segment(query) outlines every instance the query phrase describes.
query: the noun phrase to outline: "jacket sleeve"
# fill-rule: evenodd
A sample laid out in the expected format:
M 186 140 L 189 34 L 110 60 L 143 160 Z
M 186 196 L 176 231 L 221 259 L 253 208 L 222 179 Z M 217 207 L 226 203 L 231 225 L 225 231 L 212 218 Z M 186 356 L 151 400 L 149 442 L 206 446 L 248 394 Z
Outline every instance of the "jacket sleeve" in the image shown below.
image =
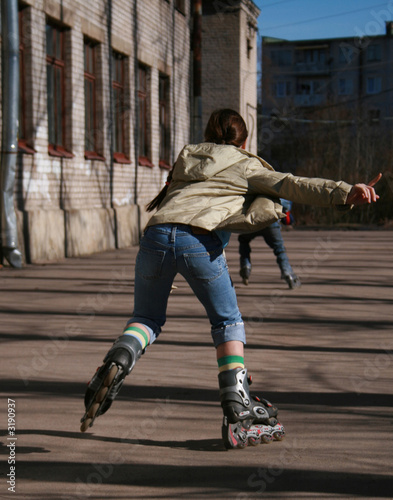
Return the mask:
M 275 198 L 283 198 L 294 202 L 319 206 L 344 205 L 352 186 L 343 181 L 335 182 L 336 181 L 320 178 L 312 178 L 295 176 L 291 174 L 278 172 L 269 170 L 255 161 L 251 161 L 248 166 L 247 171 L 247 176 L 249 193 L 262 194 Z

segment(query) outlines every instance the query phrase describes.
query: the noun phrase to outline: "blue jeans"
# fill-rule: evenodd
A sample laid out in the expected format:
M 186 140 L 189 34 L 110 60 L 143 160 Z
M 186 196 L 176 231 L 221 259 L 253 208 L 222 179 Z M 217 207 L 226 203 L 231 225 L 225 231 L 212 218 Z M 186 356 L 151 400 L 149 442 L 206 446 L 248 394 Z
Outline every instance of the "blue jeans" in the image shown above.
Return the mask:
M 222 343 L 233 340 L 245 341 L 244 325 L 238 308 L 236 295 L 224 255 L 221 241 L 215 233 L 195 234 L 190 226 L 178 224 L 162 224 L 148 227 L 141 240 L 135 268 L 135 292 L 133 317 L 127 323 L 138 322 L 146 326 L 150 334 L 150 343 L 154 342 L 166 320 L 166 312 L 168 299 L 175 276 L 178 272 L 184 277 L 205 309 L 211 324 L 211 333 L 215 347 Z
M 247 259 L 251 263 L 250 255 L 251 251 L 250 243 L 256 236 L 262 236 L 267 244 L 273 251 L 278 265 L 283 276 L 294 274 L 292 268 L 289 262 L 281 232 L 281 227 L 279 222 L 276 222 L 261 230 L 254 233 L 244 234 L 239 235 L 238 239 L 239 243 L 239 251 L 241 263 Z

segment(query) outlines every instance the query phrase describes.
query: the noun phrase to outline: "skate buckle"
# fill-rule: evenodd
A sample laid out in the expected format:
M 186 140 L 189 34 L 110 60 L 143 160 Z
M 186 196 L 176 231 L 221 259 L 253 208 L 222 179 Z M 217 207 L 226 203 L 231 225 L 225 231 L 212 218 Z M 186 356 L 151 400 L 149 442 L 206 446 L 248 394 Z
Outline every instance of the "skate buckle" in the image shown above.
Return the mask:
M 249 415 L 250 413 L 250 411 L 246 410 L 248 411 L 243 411 L 239 413 L 239 417 L 243 418 L 244 417 Z

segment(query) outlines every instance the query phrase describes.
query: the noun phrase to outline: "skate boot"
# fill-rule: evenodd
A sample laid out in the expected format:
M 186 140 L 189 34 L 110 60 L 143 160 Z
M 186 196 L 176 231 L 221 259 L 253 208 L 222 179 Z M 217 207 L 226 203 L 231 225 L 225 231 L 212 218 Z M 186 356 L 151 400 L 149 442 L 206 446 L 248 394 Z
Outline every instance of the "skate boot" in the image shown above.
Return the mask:
M 88 428 L 92 426 L 96 418 L 106 412 L 110 407 L 120 390 L 125 378 L 131 371 L 142 354 L 142 349 L 141 345 L 137 339 L 129 335 L 121 335 L 115 342 L 103 360 L 104 364 L 98 368 L 95 374 L 89 383 L 85 395 L 84 401 L 86 410 L 84 415 L 81 420 L 81 432 L 85 432 Z
M 224 415 L 222 427 L 222 435 L 225 447 L 228 449 L 235 448 L 245 448 L 248 444 L 256 445 L 262 442 L 269 443 L 274 439 L 279 441 L 283 439 L 285 432 L 284 428 L 277 420 L 278 409 L 265 399 L 250 396 L 249 389 L 249 384 L 252 380 L 247 378 L 247 370 L 239 367 L 235 369 L 222 372 L 219 375 L 220 399 Z
M 248 285 L 248 281 L 250 276 L 252 267 L 251 264 L 250 260 L 247 258 L 243 258 L 241 259 L 240 260 L 240 275 L 242 279 L 243 283 L 243 284 Z
M 301 286 L 301 282 L 299 278 L 293 273 L 289 274 L 282 274 L 281 278 L 285 280 L 287 282 L 288 286 L 290 289 L 294 289 L 299 287 Z

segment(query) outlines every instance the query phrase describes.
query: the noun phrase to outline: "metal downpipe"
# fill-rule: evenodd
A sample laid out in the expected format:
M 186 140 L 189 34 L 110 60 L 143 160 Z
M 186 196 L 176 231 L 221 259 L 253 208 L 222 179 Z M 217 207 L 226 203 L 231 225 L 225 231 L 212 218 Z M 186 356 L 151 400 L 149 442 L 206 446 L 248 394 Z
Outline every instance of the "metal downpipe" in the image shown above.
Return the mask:
M 19 40 L 18 7 L 17 0 L 1 0 L 2 57 L 2 140 L 1 163 L 0 192 L 1 232 L 1 245 L 2 257 L 6 259 L 12 267 L 22 268 L 22 255 L 18 248 L 17 223 L 14 202 L 14 196 L 15 176 L 18 147 L 19 89 Z

